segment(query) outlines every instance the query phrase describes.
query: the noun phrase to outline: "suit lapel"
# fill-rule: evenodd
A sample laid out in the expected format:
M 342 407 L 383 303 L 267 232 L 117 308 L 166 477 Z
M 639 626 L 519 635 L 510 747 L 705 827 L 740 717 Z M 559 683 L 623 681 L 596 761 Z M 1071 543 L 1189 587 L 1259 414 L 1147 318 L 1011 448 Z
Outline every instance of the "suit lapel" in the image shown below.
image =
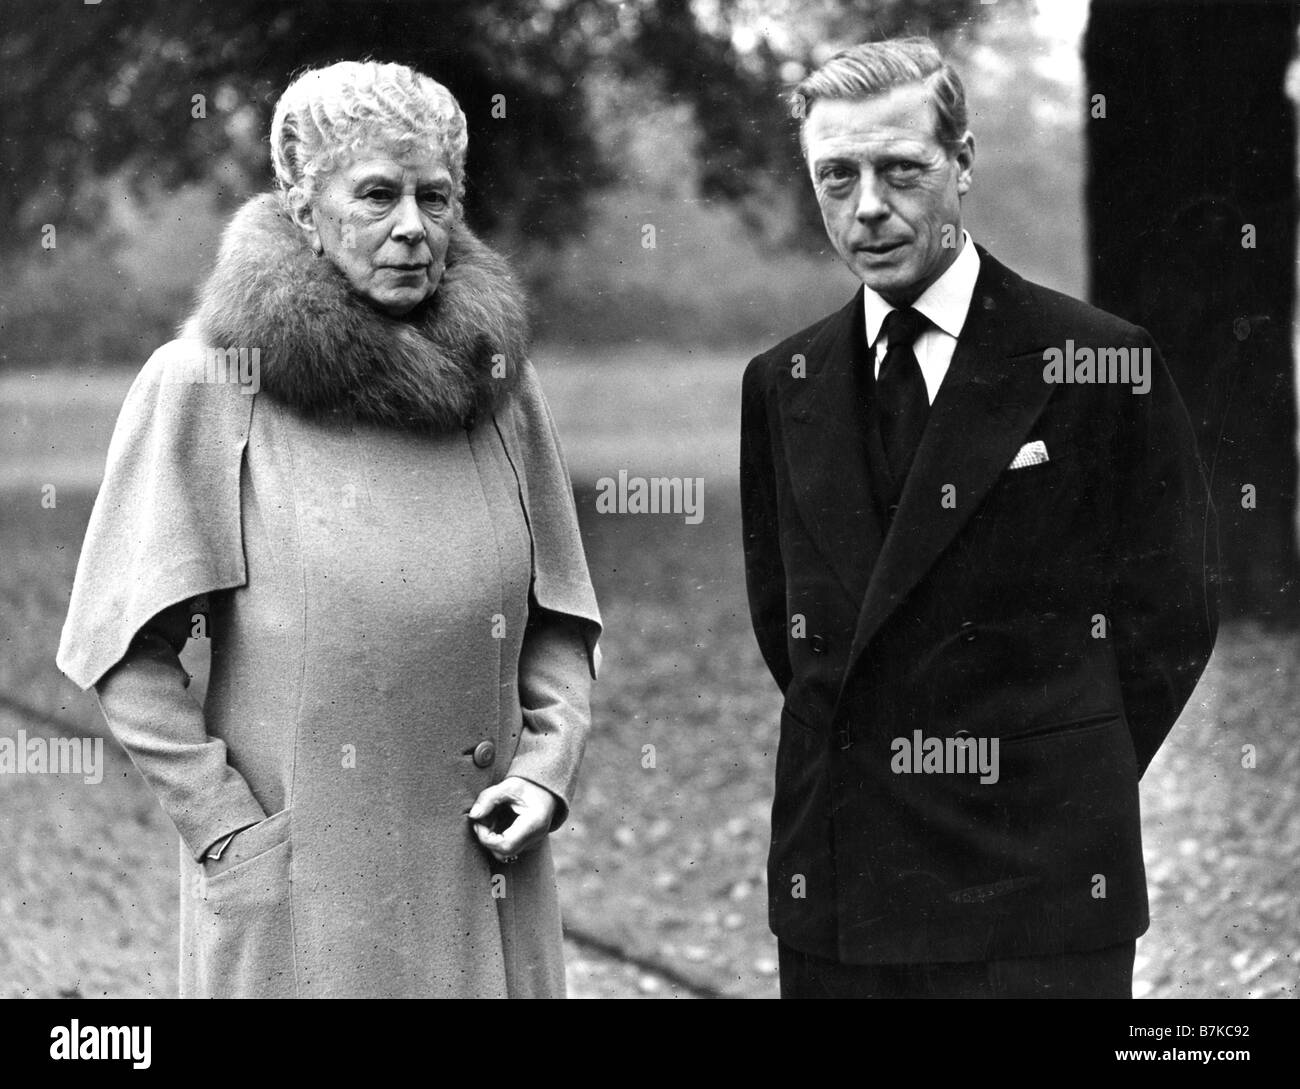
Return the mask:
M 904 598 L 912 591 L 962 529 L 1016 453 L 1055 388 L 1042 378 L 1042 346 L 1033 342 L 1035 322 L 1023 303 L 1022 281 L 980 248 L 981 266 L 969 312 L 947 374 L 935 400 L 891 526 L 870 575 L 851 646 L 845 681 L 872 638 Z M 955 508 L 946 510 L 941 504 L 945 484 L 955 487 Z
M 867 473 L 866 416 L 857 369 L 864 364 L 866 348 L 861 288 L 854 299 L 825 325 L 807 348 L 804 378 L 787 372 L 781 400 L 787 464 L 797 506 L 816 543 L 856 608 L 861 604 L 882 543 L 883 531 Z

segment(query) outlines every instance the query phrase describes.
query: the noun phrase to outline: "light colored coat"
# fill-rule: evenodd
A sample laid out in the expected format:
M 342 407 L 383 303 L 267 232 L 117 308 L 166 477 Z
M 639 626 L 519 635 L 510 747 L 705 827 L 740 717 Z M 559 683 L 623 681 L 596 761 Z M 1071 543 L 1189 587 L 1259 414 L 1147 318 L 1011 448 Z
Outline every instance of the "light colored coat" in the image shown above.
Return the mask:
M 500 867 L 478 846 L 465 815 L 479 791 L 511 774 L 531 779 L 559 797 L 557 823 L 568 809 L 588 726 L 587 690 L 594 671 L 599 622 L 558 439 L 530 364 L 520 358 L 508 396 L 494 398 L 469 426 L 403 429 L 386 420 L 311 413 L 235 383 L 204 381 L 212 344 L 185 338 L 161 349 L 141 371 L 123 407 L 78 569 L 58 663 L 79 686 L 96 685 L 110 723 L 181 832 L 182 994 L 282 996 L 546 996 L 564 993 L 560 918 L 550 854 L 546 844 Z M 131 648 L 153 616 L 199 595 L 209 595 L 213 673 L 203 711 L 169 702 L 163 666 Z M 216 862 L 201 859 L 211 843 L 251 821 Z

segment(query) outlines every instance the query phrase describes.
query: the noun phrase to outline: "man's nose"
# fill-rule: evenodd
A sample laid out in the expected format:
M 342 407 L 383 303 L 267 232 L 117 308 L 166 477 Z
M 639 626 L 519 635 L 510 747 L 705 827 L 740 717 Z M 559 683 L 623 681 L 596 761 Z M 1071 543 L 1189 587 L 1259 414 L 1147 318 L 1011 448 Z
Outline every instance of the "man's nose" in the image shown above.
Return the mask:
M 401 199 L 397 208 L 395 222 L 391 233 L 394 239 L 409 244 L 417 244 L 423 240 L 426 232 L 420 215 L 418 203 L 414 195 L 408 195 Z
M 862 177 L 859 189 L 859 197 L 855 217 L 862 223 L 879 221 L 887 217 L 891 212 L 878 178 L 867 172 Z

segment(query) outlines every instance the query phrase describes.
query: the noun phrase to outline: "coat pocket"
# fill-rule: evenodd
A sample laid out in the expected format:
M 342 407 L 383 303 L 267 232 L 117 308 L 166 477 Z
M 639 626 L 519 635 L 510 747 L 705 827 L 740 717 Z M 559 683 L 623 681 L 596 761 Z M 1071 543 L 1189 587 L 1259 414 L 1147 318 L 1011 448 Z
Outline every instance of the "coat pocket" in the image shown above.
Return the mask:
M 261 821 L 238 832 L 226 847 L 219 860 L 208 860 L 203 863 L 204 874 L 209 884 L 224 877 L 232 871 L 251 862 L 280 844 L 288 841 L 291 830 L 291 810 L 285 809 L 265 818 Z
M 204 862 L 197 890 L 193 945 L 182 954 L 192 957 L 192 990 L 198 994 L 215 997 L 291 997 L 295 994 L 294 949 L 291 903 L 292 811 L 283 810 L 237 834 L 217 862 Z
M 1068 486 L 1072 459 L 1066 451 L 1048 461 L 1012 470 L 1008 468 L 1001 472 L 988 492 L 981 506 L 985 511 L 997 513 L 1000 518 L 1026 511 L 1031 517 L 1039 517 L 1061 503 L 1074 501 L 1073 488 Z
M 1123 721 L 1122 713 L 1107 711 L 1079 718 L 1031 727 L 1023 731 L 1001 737 L 1001 744 L 1006 745 L 1029 741 L 1049 740 L 1094 731 Z

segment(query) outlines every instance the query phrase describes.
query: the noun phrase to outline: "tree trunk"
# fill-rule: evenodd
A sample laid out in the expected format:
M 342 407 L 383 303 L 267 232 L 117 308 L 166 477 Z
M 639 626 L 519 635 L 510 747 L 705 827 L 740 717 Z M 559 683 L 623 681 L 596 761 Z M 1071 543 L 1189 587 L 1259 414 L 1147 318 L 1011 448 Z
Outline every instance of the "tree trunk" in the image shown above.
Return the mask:
M 1288 2 L 1197 0 L 1178 2 L 1093 0 L 1084 49 L 1089 90 L 1087 203 L 1091 235 L 1091 296 L 1095 304 L 1147 328 L 1160 346 L 1195 424 L 1219 520 L 1223 614 L 1294 623 L 1300 587 L 1295 526 L 1297 487 L 1295 384 L 1291 337 L 1295 284 L 1296 130 L 1284 83 L 1295 45 L 1299 8 Z

